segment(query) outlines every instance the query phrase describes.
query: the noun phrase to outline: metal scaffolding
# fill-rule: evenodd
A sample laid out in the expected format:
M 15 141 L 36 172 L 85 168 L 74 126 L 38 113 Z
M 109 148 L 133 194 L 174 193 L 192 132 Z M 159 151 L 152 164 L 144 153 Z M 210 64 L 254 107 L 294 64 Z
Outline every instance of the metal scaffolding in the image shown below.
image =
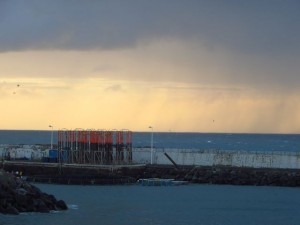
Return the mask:
M 100 164 L 104 165 L 119 164 L 132 164 L 132 132 L 128 130 L 119 130 L 121 131 L 113 130 L 85 130 L 81 129 L 69 130 L 64 129 L 58 131 L 58 162 L 62 163 L 81 164 Z

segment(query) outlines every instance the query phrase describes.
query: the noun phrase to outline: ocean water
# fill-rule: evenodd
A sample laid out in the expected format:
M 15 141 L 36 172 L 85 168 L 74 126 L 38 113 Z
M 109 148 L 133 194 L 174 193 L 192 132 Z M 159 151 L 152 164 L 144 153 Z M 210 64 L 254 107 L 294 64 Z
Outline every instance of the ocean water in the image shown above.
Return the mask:
M 174 187 L 147 187 L 135 185 L 115 186 L 90 186 L 35 184 L 44 192 L 55 195 L 59 199 L 63 199 L 71 209 L 66 211 L 47 214 L 31 213 L 17 216 L 5 215 L 0 215 L 0 225 L 55 225 L 97 225 L 101 224 L 106 225 L 209 225 L 296 225 L 300 224 L 300 188 L 215 185 L 197 185 L 191 184 Z M 154 148 L 210 149 L 257 151 L 300 151 L 300 135 L 260 134 L 216 134 L 194 133 L 160 133 L 154 132 Z M 50 144 L 51 131 L 0 131 L 0 144 Z M 142 132 L 133 132 L 133 147 L 150 147 L 151 133 Z M 58 141 L 55 134 L 54 143 Z
M 187 133 L 165 132 L 154 132 L 153 137 L 153 143 L 155 148 L 169 148 L 192 149 L 209 150 L 207 149 L 222 150 L 231 150 L 254 151 L 286 151 L 295 152 L 300 151 L 300 134 L 245 134 L 213 133 Z M 36 131 L 6 130 L 0 130 L 0 144 L 50 144 L 51 140 L 51 131 Z M 151 143 L 151 132 L 133 132 L 133 147 L 150 147 Z M 54 132 L 54 143 L 57 143 L 57 132 Z
M 218 185 L 193 185 L 158 187 L 148 187 L 135 185 L 123 186 L 75 186 L 36 184 L 42 191 L 53 194 L 59 199 L 64 199 L 70 208 L 66 211 L 47 214 L 34 213 L 22 214 L 18 216 L 0 215 L 0 225 L 20 225 L 24 224 L 37 225 L 86 225 L 167 225 L 270 225 L 298 225 L 300 220 L 300 188 L 273 187 L 232 186 Z

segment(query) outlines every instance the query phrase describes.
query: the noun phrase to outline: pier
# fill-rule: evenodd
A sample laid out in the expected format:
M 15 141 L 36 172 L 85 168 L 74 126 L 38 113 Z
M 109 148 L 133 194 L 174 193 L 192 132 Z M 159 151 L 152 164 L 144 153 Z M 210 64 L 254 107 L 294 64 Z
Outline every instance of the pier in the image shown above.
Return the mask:
M 219 184 L 244 185 L 266 185 L 300 187 L 300 152 L 281 152 L 235 151 L 184 149 L 176 149 L 145 147 L 132 147 L 132 132 L 125 129 L 120 131 L 114 130 L 110 131 L 104 130 L 84 130 L 80 129 L 70 130 L 63 129 L 58 131 L 58 142 L 51 149 L 45 145 L 0 145 L 0 151 L 2 155 L 1 168 L 9 172 L 20 172 L 30 181 L 34 182 L 91 185 L 116 184 L 130 184 L 139 182 L 148 186 L 167 186 L 171 184 L 192 183 Z

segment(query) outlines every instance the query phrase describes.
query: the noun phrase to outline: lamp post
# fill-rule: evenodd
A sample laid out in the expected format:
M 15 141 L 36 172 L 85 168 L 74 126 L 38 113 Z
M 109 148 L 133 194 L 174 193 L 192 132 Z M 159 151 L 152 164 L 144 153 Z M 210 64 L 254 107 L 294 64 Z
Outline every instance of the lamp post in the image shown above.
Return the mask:
M 51 125 L 48 126 L 51 128 L 52 128 L 51 135 L 51 149 L 53 149 L 53 126 Z
M 153 163 L 153 127 L 151 126 L 149 126 L 149 129 L 151 129 L 151 166 Z

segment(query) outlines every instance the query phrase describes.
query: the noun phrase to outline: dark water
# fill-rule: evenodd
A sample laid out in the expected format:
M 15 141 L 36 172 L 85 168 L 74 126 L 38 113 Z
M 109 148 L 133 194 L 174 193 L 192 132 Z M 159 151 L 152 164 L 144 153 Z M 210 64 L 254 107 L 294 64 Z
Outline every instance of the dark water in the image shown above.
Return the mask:
M 205 150 L 209 149 L 224 150 L 234 150 L 257 151 L 300 151 L 300 134 L 234 134 L 212 133 L 194 133 L 156 132 L 154 134 L 154 147 L 159 148 L 169 148 L 192 149 L 198 149 Z M 0 144 L 50 144 L 51 136 L 51 131 L 6 131 L 0 130 Z M 149 147 L 151 140 L 151 133 L 145 132 L 133 132 L 133 147 Z M 57 143 L 57 132 L 54 132 L 54 143 Z
M 201 185 L 190 185 L 174 187 L 146 187 L 134 185 L 130 186 L 67 186 L 39 184 L 40 189 L 48 193 L 54 194 L 57 198 L 64 199 L 70 207 L 69 211 L 47 214 L 40 214 L 36 213 L 14 216 L 0 215 L 0 225 L 18 225 L 22 224 L 39 225 L 52 225 L 56 224 L 71 225 L 161 225 L 239 225 L 299 225 L 300 217 L 300 189 L 296 188 L 270 187 L 233 186 Z

